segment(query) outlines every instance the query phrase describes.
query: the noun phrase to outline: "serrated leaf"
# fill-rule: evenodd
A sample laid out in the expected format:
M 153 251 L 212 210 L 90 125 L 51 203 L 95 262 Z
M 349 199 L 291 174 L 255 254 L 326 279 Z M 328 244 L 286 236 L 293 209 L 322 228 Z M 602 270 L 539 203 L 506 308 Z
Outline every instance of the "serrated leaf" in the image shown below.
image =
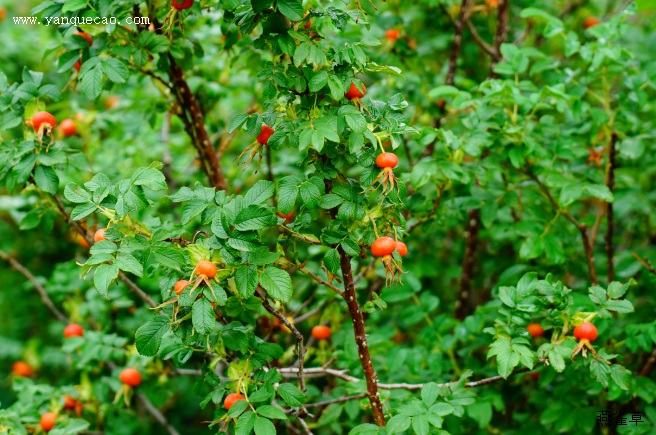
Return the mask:
M 235 223 L 235 228 L 239 231 L 259 230 L 268 226 L 276 225 L 276 219 L 274 214 L 267 208 L 257 205 L 251 205 L 238 213 Z
M 215 323 L 215 318 L 213 308 L 210 301 L 205 298 L 200 298 L 193 303 L 192 310 L 192 323 L 197 332 L 203 335 L 208 335 L 214 329 Z
M 282 270 L 272 266 L 268 266 L 259 278 L 260 285 L 262 286 L 273 299 L 283 302 L 287 302 L 291 299 L 293 292 L 291 279 L 288 273 Z
M 140 354 L 146 356 L 152 356 L 156 355 L 159 349 L 163 335 L 170 329 L 170 325 L 169 318 L 164 315 L 155 315 L 155 317 L 151 318 L 148 322 L 136 330 L 135 341 L 136 347 Z
M 245 204 L 247 205 L 260 204 L 273 197 L 275 193 L 275 184 L 272 182 L 264 180 L 260 180 L 248 191 L 244 198 Z
M 52 194 L 56 194 L 59 186 L 59 178 L 53 168 L 44 166 L 38 165 L 34 172 L 34 177 L 36 185 L 44 192 Z
M 132 255 L 128 253 L 123 252 L 117 257 L 116 264 L 118 265 L 119 269 L 133 274 L 142 277 L 143 275 L 143 267 L 139 261 Z
M 112 265 L 106 264 L 98 266 L 95 272 L 94 277 L 94 285 L 99 294 L 107 299 L 109 285 L 118 277 L 119 269 L 117 265 L 113 264 Z
M 96 66 L 84 72 L 84 64 L 81 70 L 80 77 L 80 84 L 79 89 L 88 99 L 93 100 L 99 97 L 102 91 L 103 75 L 102 66 L 98 63 Z
M 243 266 L 237 269 L 235 273 L 235 280 L 237 287 L 239 295 L 243 298 L 247 298 L 253 295 L 257 287 L 258 281 L 258 275 L 257 268 L 252 265 L 250 266 Z
M 300 21 L 303 17 L 303 7 L 298 0 L 278 0 L 277 3 L 278 9 L 281 13 L 292 21 Z
M 278 394 L 285 402 L 288 406 L 297 407 L 303 404 L 305 397 L 303 393 L 294 385 L 289 383 L 283 383 L 278 386 Z

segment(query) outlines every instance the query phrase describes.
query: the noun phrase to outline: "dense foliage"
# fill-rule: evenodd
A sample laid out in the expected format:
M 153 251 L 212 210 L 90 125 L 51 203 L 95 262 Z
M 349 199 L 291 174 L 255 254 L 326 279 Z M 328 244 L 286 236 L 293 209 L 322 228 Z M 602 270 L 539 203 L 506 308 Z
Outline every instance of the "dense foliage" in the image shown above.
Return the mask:
M 655 1 L 334 0 L 70 0 L 13 2 L 0 9 L 0 244 L 3 320 L 0 324 L 0 366 L 7 375 L 0 389 L 0 433 L 106 434 L 207 433 L 263 434 L 522 433 L 653 433 L 656 422 L 656 307 L 655 224 L 653 219 L 656 123 Z M 42 25 L 17 23 L 19 16 L 37 16 Z

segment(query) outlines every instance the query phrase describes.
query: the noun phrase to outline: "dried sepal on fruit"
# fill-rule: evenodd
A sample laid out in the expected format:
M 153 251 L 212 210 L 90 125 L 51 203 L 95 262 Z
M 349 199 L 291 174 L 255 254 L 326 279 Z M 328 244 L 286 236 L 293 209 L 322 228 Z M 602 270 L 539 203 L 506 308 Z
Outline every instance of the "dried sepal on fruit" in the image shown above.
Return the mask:
M 260 132 L 256 138 L 256 141 L 247 147 L 237 158 L 237 162 L 240 162 L 243 156 L 248 152 L 250 152 L 245 164 L 247 167 L 251 164 L 256 155 L 258 158 L 258 163 L 256 173 L 261 165 L 262 159 L 262 147 L 268 145 L 269 138 L 276 132 L 273 128 L 263 123 Z
M 376 257 L 381 257 L 381 260 L 385 268 L 386 274 L 386 283 L 389 287 L 394 281 L 402 282 L 401 278 L 403 271 L 401 265 L 393 258 L 392 254 L 397 248 L 397 241 L 396 241 L 390 237 L 384 236 L 385 237 L 380 237 L 372 244 L 371 248 L 372 254 Z
M 376 178 L 373 183 L 374 184 L 379 183 L 382 187 L 382 193 L 386 195 L 390 193 L 394 190 L 400 191 L 400 187 L 398 181 L 393 172 L 393 170 L 398 164 L 398 158 L 394 153 L 384 152 L 376 157 L 376 165 L 383 170 L 381 172 Z
M 592 353 L 593 357 L 599 361 L 609 365 L 612 363 L 606 360 L 605 360 L 598 355 L 591 343 L 597 338 L 598 332 L 595 325 L 588 321 L 585 321 L 574 328 L 573 334 L 575 338 L 579 340 L 579 342 L 573 351 L 571 359 L 574 360 L 574 358 L 578 353 L 582 353 L 583 357 L 587 359 L 587 353 L 588 349 Z
M 183 0 L 179 1 L 175 0 L 171 0 L 171 8 L 165 17 L 164 22 L 165 32 L 170 34 L 170 32 L 177 19 L 182 28 L 182 21 L 179 15 L 182 10 L 190 9 L 194 5 L 194 0 Z

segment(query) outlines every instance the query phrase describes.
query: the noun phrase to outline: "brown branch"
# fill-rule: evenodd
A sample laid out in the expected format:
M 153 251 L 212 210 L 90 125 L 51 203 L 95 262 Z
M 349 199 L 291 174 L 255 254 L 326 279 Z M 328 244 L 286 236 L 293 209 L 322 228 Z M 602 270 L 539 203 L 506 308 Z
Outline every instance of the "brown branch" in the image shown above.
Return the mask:
M 166 418 L 158 408 L 153 405 L 150 401 L 145 395 L 141 393 L 137 393 L 135 396 L 137 399 L 150 415 L 161 425 L 162 425 L 169 435 L 180 435 L 178 431 L 170 424 Z
M 613 202 L 606 202 L 607 230 L 605 238 L 608 267 L 608 284 L 614 280 L 614 250 L 613 243 L 614 221 Z M 616 162 L 616 155 L 617 153 L 616 146 L 618 139 L 617 133 L 613 130 L 608 146 L 608 154 L 609 156 L 606 171 L 606 185 L 612 194 L 614 190 Z
M 354 329 L 355 340 L 358 350 L 359 359 L 364 373 L 367 387 L 367 395 L 372 408 L 374 423 L 379 426 L 386 427 L 386 421 L 378 391 L 377 382 L 377 376 L 371 358 L 367 342 L 363 317 L 357 299 L 357 295 L 353 278 L 352 270 L 349 256 L 345 253 L 340 245 L 337 249 L 340 259 L 340 268 L 343 276 L 344 290 L 343 297 L 348 307 Z M 332 180 L 326 179 L 324 181 L 326 193 L 331 193 L 332 189 Z M 336 219 L 337 209 L 334 208 L 328 211 L 332 220 Z
M 653 371 L 656 366 L 656 346 L 639 372 L 639 376 L 645 377 L 649 377 Z
M 472 3 L 472 0 L 462 0 L 461 7 L 457 21 L 454 21 L 447 10 L 446 12 L 453 23 L 455 28 L 449 58 L 449 65 L 445 81 L 445 85 L 453 85 L 457 66 L 457 62 L 460 54 L 462 42 L 462 36 L 465 24 L 466 15 Z M 435 150 L 437 139 L 435 139 L 428 144 L 424 150 L 421 156 L 423 158 L 432 156 Z M 439 128 L 446 123 L 446 117 L 445 110 L 441 109 L 442 114 L 435 123 L 434 127 Z
M 632 251 L 632 256 L 640 263 L 651 273 L 655 275 L 656 275 L 656 270 L 651 264 L 649 260 L 643 259 L 636 253 Z
M 489 77 L 493 79 L 497 77 L 493 71 L 499 61 L 503 58 L 500 49 L 501 45 L 505 42 L 508 30 L 509 14 L 509 8 L 510 0 L 500 0 L 499 3 L 497 15 L 497 25 L 494 43 L 494 50 L 493 59 L 491 63 Z
M 445 82 L 446 85 L 452 85 L 454 82 L 455 72 L 457 68 L 457 61 L 459 56 L 462 43 L 462 34 L 463 32 L 467 14 L 472 3 L 472 0 L 462 0 L 458 19 L 455 23 L 455 31 L 449 57 L 449 66 Z
M 304 393 L 306 390 L 303 372 L 305 355 L 304 338 L 298 330 L 283 314 L 278 311 L 267 301 L 266 296 L 257 292 L 256 294 L 262 301 L 262 305 L 266 310 L 277 318 L 290 330 L 291 330 L 296 340 L 296 345 L 299 365 L 298 368 L 299 387 Z
M 480 209 L 472 209 L 468 211 L 468 219 L 467 228 L 465 232 L 465 252 L 463 258 L 458 299 L 456 303 L 456 319 L 463 320 L 469 314 L 471 305 L 469 302 L 471 297 L 471 290 L 473 277 L 474 267 L 476 263 L 476 253 L 478 245 L 478 237 L 480 226 Z
M 17 271 L 27 278 L 34 286 L 37 291 L 40 295 L 43 302 L 53 315 L 59 320 L 67 324 L 70 323 L 69 322 L 66 316 L 56 308 L 54 304 L 48 295 L 45 289 L 31 272 L 16 260 L 0 249 L 0 257 L 12 266 Z
M 494 58 L 497 54 L 494 48 L 483 39 L 478 32 L 473 24 L 467 16 L 465 22 L 475 41 L 488 55 Z
M 386 421 L 378 391 L 377 380 L 377 376 L 371 360 L 366 338 L 366 333 L 362 314 L 357 301 L 357 296 L 353 279 L 350 261 L 350 257 L 346 254 L 340 246 L 338 250 L 340 257 L 340 265 L 343 277 L 345 290 L 344 297 L 346 302 L 351 316 L 354 329 L 355 339 L 358 350 L 359 357 L 365 376 L 367 387 L 367 393 L 372 409 L 375 424 L 382 427 L 386 426 Z
M 220 190 L 227 190 L 227 184 L 220 164 L 217 155 L 212 145 L 205 126 L 204 114 L 196 98 L 191 91 L 185 78 L 182 68 L 178 65 L 173 56 L 169 54 L 169 61 L 170 65 L 169 72 L 170 81 L 173 83 L 174 93 L 181 110 L 178 114 L 184 125 L 187 132 L 191 139 L 194 146 L 197 150 L 201 165 L 211 185 Z

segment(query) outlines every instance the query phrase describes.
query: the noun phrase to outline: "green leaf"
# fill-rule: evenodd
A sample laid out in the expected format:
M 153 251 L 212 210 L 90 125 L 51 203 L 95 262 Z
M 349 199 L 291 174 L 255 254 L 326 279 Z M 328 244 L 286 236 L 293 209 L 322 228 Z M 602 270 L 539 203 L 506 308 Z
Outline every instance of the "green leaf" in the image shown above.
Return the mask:
M 83 9 L 87 7 L 87 0 L 67 0 L 62 8 L 62 13 L 65 13 L 79 10 Z
M 373 424 L 368 423 L 366 424 L 362 424 L 355 427 L 349 431 L 348 435 L 372 435 L 381 434 L 381 431 L 386 429 L 380 427 Z
M 118 277 L 119 269 L 117 265 L 113 264 L 111 265 L 107 264 L 103 264 L 98 267 L 95 272 L 94 277 L 94 284 L 98 293 L 102 296 L 106 298 L 108 297 L 108 289 L 110 284 Z
M 49 167 L 38 165 L 34 172 L 34 177 L 36 185 L 44 192 L 52 194 L 56 194 L 59 186 L 59 179 L 54 169 Z
M 245 196 L 244 199 L 246 205 L 260 204 L 273 197 L 275 193 L 275 184 L 272 182 L 264 180 L 260 180 L 251 188 Z
M 552 347 L 547 354 L 549 363 L 557 372 L 561 373 L 565 368 L 565 362 L 563 357 L 557 349 L 556 347 Z
M 333 100 L 338 101 L 342 100 L 344 97 L 344 91 L 342 83 L 337 76 L 331 75 L 328 79 L 328 84 Z
M 135 257 L 128 253 L 122 252 L 117 258 L 116 263 L 120 269 L 127 272 L 132 273 L 140 277 L 144 276 L 143 275 L 143 267 L 139 261 Z
M 278 386 L 278 394 L 284 401 L 288 406 L 297 407 L 303 404 L 305 397 L 303 393 L 294 385 L 290 383 L 283 383 Z
M 387 430 L 389 434 L 403 433 L 410 427 L 411 421 L 410 417 L 404 415 L 398 414 L 389 419 L 387 426 Z
M 614 311 L 618 313 L 629 313 L 634 311 L 634 308 L 631 302 L 627 300 L 608 300 L 605 305 L 605 308 L 611 311 Z
M 79 89 L 88 99 L 95 100 L 102 93 L 103 75 L 102 66 L 98 64 L 92 68 L 85 70 L 86 63 L 84 63 L 80 72 L 80 84 Z
M 291 279 L 288 273 L 282 270 L 272 266 L 268 266 L 259 278 L 260 285 L 262 286 L 273 299 L 283 302 L 287 302 L 291 299 L 293 292 Z
M 231 133 L 242 126 L 246 121 L 248 119 L 248 115 L 243 114 L 239 114 L 234 116 L 231 120 L 229 124 L 228 132 Z
M 121 60 L 113 58 L 104 58 L 102 64 L 104 72 L 108 79 L 114 83 L 125 83 L 129 76 L 129 71 L 125 65 Z
M 74 203 L 84 203 L 90 201 L 91 196 L 88 192 L 77 185 L 73 183 L 69 183 L 65 188 L 64 193 L 65 198 L 70 201 Z
M 235 280 L 237 287 L 239 295 L 243 298 L 247 298 L 253 295 L 257 287 L 258 281 L 258 277 L 257 268 L 253 265 L 249 266 L 243 266 L 237 269 L 235 276 Z
M 235 228 L 239 231 L 259 230 L 268 226 L 272 226 L 276 224 L 276 216 L 268 209 L 259 205 L 251 205 L 238 213 L 235 223 Z
M 293 21 L 300 21 L 303 17 L 303 7 L 298 0 L 278 0 L 277 5 L 278 5 L 278 9 L 282 14 L 288 18 Z
M 255 420 L 254 429 L 255 435 L 276 435 L 276 431 L 275 427 L 271 421 L 265 418 L 258 418 Z
M 631 372 L 622 366 L 617 364 L 615 364 L 610 367 L 610 375 L 612 380 L 623 390 L 628 391 L 631 385 Z
M 136 347 L 140 354 L 146 356 L 155 356 L 159 350 L 162 338 L 165 333 L 170 330 L 170 325 L 169 318 L 164 315 L 156 315 L 146 323 L 137 329 L 135 339 Z
M 328 73 L 324 71 L 320 71 L 315 74 L 309 82 L 309 88 L 311 92 L 316 93 L 325 86 L 328 82 Z
M 246 435 L 250 434 L 254 426 L 255 421 L 258 416 L 252 411 L 248 411 L 240 416 L 235 426 L 236 431 L 235 434 L 238 435 Z
M 421 391 L 422 400 L 426 406 L 430 407 L 436 400 L 439 392 L 439 388 L 436 383 L 432 382 L 425 384 Z
M 261 416 L 271 419 L 276 419 L 287 420 L 287 416 L 282 409 L 269 405 L 264 405 L 257 408 L 256 411 Z
M 510 338 L 504 337 L 500 337 L 491 344 L 487 357 L 496 356 L 498 373 L 505 379 L 510 375 L 521 359 L 518 354 L 512 350 Z
M 426 414 L 421 414 L 412 418 L 412 426 L 415 433 L 419 435 L 429 435 L 429 426 L 428 419 Z
M 153 252 L 155 258 L 160 265 L 171 268 L 177 270 L 181 270 L 181 267 L 185 265 L 186 261 L 184 255 L 176 249 L 171 247 L 162 247 L 158 246 Z
M 320 177 L 311 177 L 307 182 L 303 183 L 300 187 L 300 192 L 301 198 L 304 204 L 310 209 L 312 209 L 319 205 L 321 201 L 324 186 L 323 181 Z
M 215 325 L 215 318 L 213 309 L 210 301 L 205 298 L 200 298 L 194 302 L 192 309 L 192 322 L 194 327 L 200 334 L 205 335 L 211 333 Z
M 73 221 L 77 221 L 84 218 L 92 213 L 96 211 L 97 207 L 94 203 L 88 203 L 86 204 L 78 205 L 72 210 L 70 216 Z

